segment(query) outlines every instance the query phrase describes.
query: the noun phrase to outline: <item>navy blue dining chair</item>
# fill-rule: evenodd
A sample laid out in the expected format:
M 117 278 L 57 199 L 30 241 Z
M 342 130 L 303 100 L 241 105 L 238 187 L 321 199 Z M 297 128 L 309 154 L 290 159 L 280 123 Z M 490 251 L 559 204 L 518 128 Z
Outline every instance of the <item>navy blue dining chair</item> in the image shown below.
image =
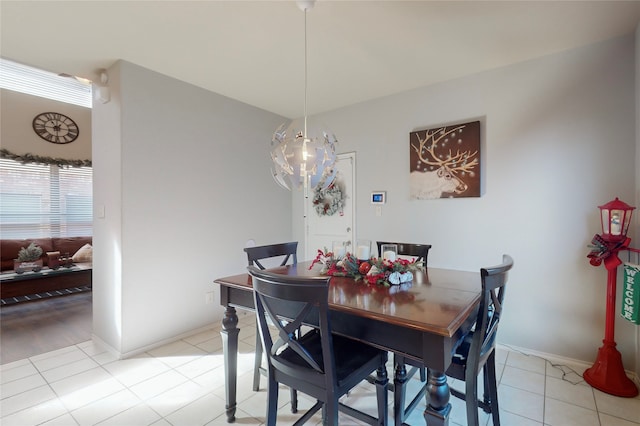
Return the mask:
M 298 241 L 294 242 L 289 242 L 243 248 L 247 255 L 248 262 L 248 266 L 255 266 L 263 270 L 270 266 L 276 266 L 279 261 L 279 266 L 283 266 L 291 261 L 291 264 L 297 264 L 297 251 Z M 258 392 L 260 385 L 260 375 L 266 375 L 266 371 L 262 366 L 263 350 L 258 330 L 258 326 L 256 322 L 256 336 L 254 366 L 253 390 Z M 297 413 L 297 395 L 295 389 L 291 389 L 291 409 L 293 413 Z M 275 260 L 275 265 L 270 265 L 268 260 Z
M 409 414 L 420 402 L 422 398 L 426 393 L 427 386 L 426 377 L 426 370 L 424 366 L 413 366 L 407 372 L 405 358 L 398 354 L 394 354 L 393 364 L 395 367 L 395 378 L 394 382 L 390 387 L 394 394 L 394 414 L 395 424 L 402 424 L 404 420 Z M 425 268 L 427 267 L 427 262 L 429 251 L 433 245 L 396 242 L 377 241 L 378 253 L 379 257 L 383 256 L 382 249 L 382 245 L 393 244 L 397 246 L 397 255 L 413 256 L 417 261 L 422 261 Z M 407 383 L 418 371 L 420 374 L 420 379 L 422 384 L 409 403 L 406 404 Z
M 498 328 L 502 313 L 508 274 L 513 266 L 514 262 L 511 256 L 505 254 L 502 258 L 502 263 L 495 266 L 480 268 L 481 282 L 481 296 L 475 323 L 471 330 L 466 335 L 462 337 L 452 357 L 452 362 L 445 374 L 449 377 L 463 381 L 465 385 L 465 392 L 450 388 L 451 394 L 465 401 L 468 426 L 479 426 L 478 408 L 491 414 L 494 426 L 500 426 L 495 359 L 495 350 Z M 484 386 L 482 400 L 478 395 L 478 376 L 482 371 Z M 407 359 L 407 364 L 420 365 L 414 361 Z
M 387 425 L 388 380 L 386 370 L 387 352 L 362 342 L 333 334 L 328 300 L 330 276 L 300 277 L 272 273 L 249 265 L 248 270 L 253 282 L 254 298 L 261 340 L 267 357 L 268 397 L 266 426 L 276 425 L 279 384 L 283 384 L 313 397 L 317 402 L 293 424 L 300 425 L 306 422 L 322 408 L 323 425 L 338 425 L 339 411 L 370 425 Z M 338 399 L 367 378 L 376 371 L 377 418 L 340 403 Z M 296 332 L 303 325 L 311 325 L 308 331 L 301 335 Z

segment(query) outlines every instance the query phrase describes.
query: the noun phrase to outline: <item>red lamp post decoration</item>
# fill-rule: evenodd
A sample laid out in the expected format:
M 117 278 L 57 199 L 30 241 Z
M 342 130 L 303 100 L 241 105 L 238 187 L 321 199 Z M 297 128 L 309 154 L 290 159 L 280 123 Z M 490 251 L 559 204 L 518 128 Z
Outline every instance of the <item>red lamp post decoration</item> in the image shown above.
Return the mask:
M 627 236 L 628 228 L 631 220 L 632 212 L 635 208 L 615 198 L 616 199 L 599 207 L 601 215 L 602 234 L 594 237 L 593 242 L 595 247 L 588 256 L 592 265 L 597 266 L 604 261 L 607 272 L 607 288 L 605 333 L 603 345 L 599 348 L 597 358 L 592 367 L 586 370 L 583 375 L 585 381 L 595 388 L 610 394 L 623 397 L 633 397 L 638 394 L 638 390 L 634 383 L 626 376 L 622 361 L 621 355 L 617 349 L 614 337 L 615 318 L 616 285 L 617 267 L 622 263 L 618 257 L 618 251 L 627 249 L 631 240 Z

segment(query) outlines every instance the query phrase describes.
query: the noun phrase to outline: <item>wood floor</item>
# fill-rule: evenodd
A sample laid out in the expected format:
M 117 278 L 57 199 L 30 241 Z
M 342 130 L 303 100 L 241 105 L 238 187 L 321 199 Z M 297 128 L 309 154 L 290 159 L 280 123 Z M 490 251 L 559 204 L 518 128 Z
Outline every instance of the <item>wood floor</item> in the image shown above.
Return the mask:
M 87 341 L 91 339 L 92 325 L 92 293 L 89 291 L 30 302 L 24 302 L 0 307 L 0 365 Z

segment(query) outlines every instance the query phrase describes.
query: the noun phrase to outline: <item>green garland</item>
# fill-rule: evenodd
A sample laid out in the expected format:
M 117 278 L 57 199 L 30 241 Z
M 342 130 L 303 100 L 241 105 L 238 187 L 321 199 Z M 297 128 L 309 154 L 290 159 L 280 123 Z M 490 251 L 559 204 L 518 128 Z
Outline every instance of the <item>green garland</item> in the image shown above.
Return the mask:
M 0 149 L 0 158 L 14 160 L 23 164 L 34 163 L 50 165 L 56 165 L 61 168 L 68 167 L 92 167 L 92 163 L 91 160 L 73 160 L 40 156 L 28 153 L 23 155 L 15 154 L 3 148 L 4 149 Z

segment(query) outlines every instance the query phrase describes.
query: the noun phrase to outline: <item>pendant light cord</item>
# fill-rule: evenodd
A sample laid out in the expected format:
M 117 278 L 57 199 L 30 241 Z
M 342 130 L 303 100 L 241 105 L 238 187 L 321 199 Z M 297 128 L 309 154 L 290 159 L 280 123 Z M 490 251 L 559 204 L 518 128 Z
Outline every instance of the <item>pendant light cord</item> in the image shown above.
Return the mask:
M 304 138 L 307 139 L 307 7 L 304 10 Z

